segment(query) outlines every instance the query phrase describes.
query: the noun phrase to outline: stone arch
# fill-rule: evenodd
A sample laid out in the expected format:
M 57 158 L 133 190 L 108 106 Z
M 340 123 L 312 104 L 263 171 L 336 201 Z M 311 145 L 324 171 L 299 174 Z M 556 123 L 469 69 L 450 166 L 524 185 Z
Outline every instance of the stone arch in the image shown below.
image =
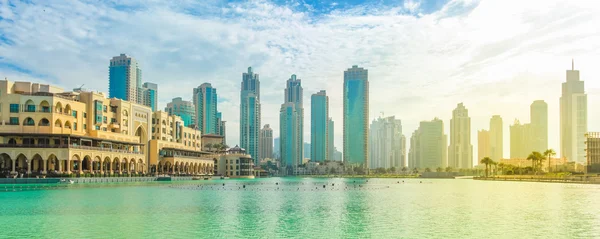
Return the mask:
M 8 140 L 8 144 L 11 145 L 16 145 L 17 144 L 15 139 L 13 138 L 11 138 Z
M 55 108 L 55 112 L 57 113 L 61 113 L 63 112 L 63 108 L 61 102 L 57 102 Z
M 102 168 L 104 172 L 110 172 L 112 169 L 111 165 L 111 161 L 110 157 L 106 156 L 102 162 Z
M 102 160 L 100 156 L 96 156 L 96 158 L 95 156 L 92 162 L 91 169 L 91 170 L 96 171 L 100 171 L 101 167 Z
M 148 141 L 147 137 L 147 133 L 144 127 L 143 128 L 141 124 L 140 126 L 138 126 L 135 132 L 135 136 L 138 136 L 139 138 L 139 142 L 143 144 L 146 144 Z
M 28 117 L 24 119 L 23 124 L 25 126 L 34 126 L 35 124 L 34 120 L 30 117 Z
M 36 110 L 36 105 L 33 100 L 29 99 L 25 102 L 25 112 L 35 112 Z
M 47 158 L 47 170 L 50 171 L 57 171 L 57 172 L 61 171 L 60 166 L 60 162 L 54 153 L 50 153 Z
M 28 162 L 28 158 L 22 153 L 21 153 L 17 155 L 15 165 L 15 170 L 18 171 L 23 171 L 27 170 Z
M 70 115 L 71 115 L 71 108 L 70 104 L 67 103 L 65 107 L 64 108 L 63 114 L 64 113 Z
M 66 122 L 65 120 L 64 127 L 64 128 L 69 129 L 71 129 L 71 122 L 67 120 Z
M 44 100 L 40 102 L 39 107 L 40 111 L 45 112 L 51 112 L 50 107 L 50 103 L 49 105 L 48 101 Z
M 114 171 L 112 172 L 121 171 L 120 162 L 120 161 L 118 157 L 115 157 L 112 162 L 112 164 L 111 169 Z
M 29 163 L 30 163 L 30 171 L 35 172 L 41 172 L 43 169 L 43 159 L 40 154 L 36 154 L 38 153 L 34 154 Z
M 92 158 L 89 156 L 87 155 L 86 154 L 81 162 L 81 170 L 87 170 L 91 171 L 92 169 Z
M 50 126 L 50 123 L 48 119 L 47 118 L 43 118 L 38 122 L 38 126 Z
M 55 127 L 61 127 L 62 129 L 62 121 L 59 119 L 57 119 L 54 124 Z
M 130 159 L 129 163 L 128 167 L 129 165 L 128 171 L 131 172 L 135 172 L 139 169 L 135 166 L 137 166 L 134 158 Z
M 145 169 L 143 160 L 141 158 L 139 159 L 138 160 L 138 165 L 137 163 L 138 171 L 140 172 L 144 172 L 145 170 L 143 169 Z
M 121 158 L 120 165 L 121 171 L 127 171 L 128 173 L 128 160 L 127 158 L 123 158 L 122 160 Z
M 166 121 L 164 120 L 162 120 L 162 125 L 165 125 L 166 127 Z
M 189 173 L 189 164 L 187 161 L 184 166 L 184 171 L 186 174 Z
M 5 171 L 12 171 L 12 169 L 13 159 L 6 153 L 0 153 L 0 170 Z
M 70 165 L 68 166 L 70 171 L 79 171 L 81 168 L 81 159 L 79 155 L 77 154 L 73 154 L 70 161 Z

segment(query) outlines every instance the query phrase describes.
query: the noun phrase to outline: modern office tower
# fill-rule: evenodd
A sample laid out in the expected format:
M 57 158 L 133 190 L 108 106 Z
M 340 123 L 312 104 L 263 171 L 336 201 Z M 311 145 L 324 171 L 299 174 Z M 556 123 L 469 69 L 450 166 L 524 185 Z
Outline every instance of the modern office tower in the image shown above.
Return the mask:
M 328 152 L 327 159 L 331 161 L 335 160 L 334 159 L 335 150 L 334 141 L 334 122 L 331 117 L 328 120 L 328 133 L 327 148 Z
M 217 106 L 217 92 L 215 87 L 214 89 L 210 83 L 203 83 L 198 87 L 193 89 L 193 101 L 195 108 L 197 128 L 205 135 L 208 134 L 219 134 L 218 129 L 218 124 L 219 124 L 217 115 L 218 111 Z
M 316 162 L 323 162 L 331 159 L 328 157 L 329 149 L 328 151 L 329 131 L 328 127 L 329 125 L 329 100 L 325 90 L 319 92 L 311 95 L 311 149 L 310 153 L 311 161 Z
M 173 98 L 171 102 L 167 103 L 165 110 L 169 115 L 176 115 L 180 117 L 184 122 L 184 126 L 188 127 L 195 124 L 195 109 L 194 104 L 190 101 L 184 101 L 181 97 Z
M 494 115 L 490 120 L 489 137 L 489 143 L 490 147 L 489 152 L 491 160 L 498 161 L 504 158 L 503 153 L 503 122 L 502 118 L 498 115 Z M 482 160 L 479 157 L 478 160 Z
M 476 159 L 478 163 L 479 162 L 485 157 L 489 157 L 491 158 L 490 135 L 490 131 L 485 130 L 481 130 L 479 131 L 478 132 L 478 154 Z
M 274 158 L 279 160 L 280 158 L 281 153 L 280 152 L 280 138 L 278 137 L 273 139 L 273 156 Z
M 447 168 L 447 136 L 444 134 L 443 123 L 440 119 L 436 118 L 431 121 L 421 121 L 418 129 L 412 134 L 409 155 L 410 160 L 409 165 L 410 168 L 426 169 L 427 168 L 434 170 L 438 167 Z
M 303 162 L 309 160 L 310 160 L 311 150 L 311 144 L 306 142 L 304 142 L 303 145 Z
M 289 175 L 295 174 L 297 167 L 303 162 L 303 120 L 304 116 L 303 105 L 303 90 L 301 84 L 301 80 L 296 78 L 296 75 L 292 75 L 290 79 L 286 83 L 284 103 L 281 107 L 280 114 L 280 136 L 281 140 L 280 145 L 281 159 L 282 165 L 285 169 L 285 172 Z
M 400 168 L 408 166 L 407 165 L 407 150 L 406 143 L 407 141 L 405 135 L 403 134 L 401 138 L 401 148 L 401 163 Z
M 586 140 L 586 157 L 587 161 L 586 168 L 586 173 L 590 174 L 593 173 L 600 173 L 600 132 L 589 132 L 585 134 Z
M 510 126 L 510 158 L 512 159 L 527 158 L 532 151 L 531 142 L 531 128 L 530 124 L 521 124 L 519 120 L 515 119 L 514 124 Z
M 158 85 L 153 83 L 147 82 L 146 82 L 137 90 L 138 96 L 138 103 L 149 107 L 154 111 L 158 111 Z
M 369 166 L 368 139 L 369 103 L 369 91 L 368 70 L 355 65 L 344 71 L 343 104 L 343 162 L 349 165 L 361 166 L 365 168 Z
M 273 157 L 273 130 L 271 129 L 269 124 L 267 124 L 261 129 L 260 134 L 260 147 L 259 156 L 260 160 Z
M 402 154 L 403 149 L 402 146 L 402 126 L 400 120 L 395 119 L 395 116 L 392 116 L 384 118 L 380 117 L 371 122 L 369 139 L 370 165 L 369 165 L 371 169 L 382 168 L 397 168 L 402 167 L 403 163 Z
M 141 79 L 142 77 L 142 72 L 138 65 L 137 61 L 132 57 L 125 54 L 121 54 L 112 58 L 109 65 L 109 98 L 116 98 L 136 103 L 141 102 L 138 98 L 138 88 L 142 87 Z
M 468 115 L 468 110 L 464 107 L 463 103 L 459 103 L 453 111 L 453 116 L 450 122 L 450 144 L 448 148 L 448 166 L 457 169 L 469 169 L 473 167 L 472 147 L 471 142 L 470 118 Z
M 542 100 L 536 100 L 531 104 L 530 109 L 530 117 L 531 121 L 530 123 L 532 134 L 531 138 L 532 142 L 531 143 L 532 151 L 537 151 L 542 153 L 548 149 L 548 107 L 547 103 Z
M 584 81 L 581 81 L 579 75 L 579 71 L 574 69 L 574 63 L 572 63 L 572 70 L 567 70 L 566 77 L 567 77 L 566 82 L 562 82 L 562 94 L 560 98 L 560 136 L 561 140 L 560 147 L 560 152 L 563 158 L 565 158 L 570 161 L 574 161 L 578 163 L 585 163 L 585 134 L 587 131 L 587 95 L 584 89 Z
M 217 121 L 216 125 L 217 129 L 216 130 L 216 134 L 223 136 L 223 144 L 226 144 L 227 140 L 226 142 L 226 121 L 223 120 L 222 114 L 221 112 L 217 112 Z
M 248 72 L 242 74 L 242 79 L 240 97 L 240 147 L 244 148 L 249 155 L 255 160 L 254 164 L 259 166 L 259 146 L 260 142 L 259 137 L 259 133 L 261 125 L 261 115 L 260 92 L 260 83 L 258 74 L 254 74 L 251 67 L 248 67 Z

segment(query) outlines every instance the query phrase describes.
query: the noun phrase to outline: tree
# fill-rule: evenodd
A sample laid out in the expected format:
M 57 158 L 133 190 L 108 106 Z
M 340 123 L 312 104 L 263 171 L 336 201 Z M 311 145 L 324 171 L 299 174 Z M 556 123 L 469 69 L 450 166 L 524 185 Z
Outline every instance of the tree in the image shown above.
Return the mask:
M 428 166 L 426 169 L 425 167 L 425 172 L 431 172 L 431 170 Z
M 209 143 L 207 143 L 207 145 L 206 143 L 204 147 L 208 149 L 208 151 L 211 151 L 213 146 L 213 144 Z
M 395 167 L 391 167 L 389 170 L 389 173 L 395 173 L 396 172 L 396 168 Z
M 544 157 L 547 157 L 548 159 L 548 172 L 551 172 L 551 167 L 550 162 L 551 164 L 551 158 L 556 155 L 556 153 L 553 149 L 549 149 L 544 152 Z
M 414 175 L 415 174 L 418 174 L 419 172 L 418 168 L 415 167 L 413 170 Z
M 446 167 L 445 170 L 445 172 L 451 172 L 452 171 L 452 167 Z
M 331 168 L 330 169 L 330 174 L 335 175 L 337 173 L 335 168 L 333 167 Z
M 498 166 L 500 167 L 500 171 L 501 171 L 503 175 L 504 173 L 504 167 L 507 166 L 503 163 L 499 163 Z
M 541 161 L 543 159 L 543 155 L 540 153 L 536 151 L 533 151 L 527 158 L 527 160 L 531 160 L 532 162 L 532 167 L 533 171 L 537 173 L 537 169 L 536 171 L 537 166 L 537 162 Z
M 402 167 L 401 170 L 403 173 L 403 174 L 407 172 L 406 171 L 409 169 L 406 167 Z
M 483 157 L 485 158 L 481 159 L 481 163 L 484 164 L 485 164 L 486 168 L 485 169 L 485 173 L 487 179 L 488 175 L 489 170 L 488 172 L 489 168 L 488 170 L 490 164 L 494 163 L 494 162 L 491 158 L 487 157 Z
M 436 169 L 436 173 L 437 171 L 438 173 L 443 171 L 444 170 L 440 167 L 437 167 Z

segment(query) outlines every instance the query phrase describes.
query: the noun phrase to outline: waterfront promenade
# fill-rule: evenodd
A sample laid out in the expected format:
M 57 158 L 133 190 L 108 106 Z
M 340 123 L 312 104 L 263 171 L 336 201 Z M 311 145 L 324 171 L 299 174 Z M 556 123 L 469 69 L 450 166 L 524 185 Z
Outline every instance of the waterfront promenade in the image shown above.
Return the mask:
M 499 176 L 487 177 L 475 177 L 474 180 L 493 181 L 505 181 L 528 182 L 537 182 L 560 183 L 564 183 L 587 184 L 600 184 L 600 177 L 596 175 L 576 175 L 566 176 L 544 175 L 497 175 Z

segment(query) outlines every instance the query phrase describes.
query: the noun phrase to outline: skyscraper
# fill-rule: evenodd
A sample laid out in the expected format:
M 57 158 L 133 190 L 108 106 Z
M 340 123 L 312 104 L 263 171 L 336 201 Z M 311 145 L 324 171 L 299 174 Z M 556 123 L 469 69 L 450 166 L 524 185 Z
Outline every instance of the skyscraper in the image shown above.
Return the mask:
M 286 83 L 285 95 L 284 102 L 281 107 L 280 114 L 280 149 L 282 166 L 285 168 L 285 172 L 289 175 L 295 174 L 297 167 L 302 163 L 303 157 L 303 102 L 303 90 L 301 84 L 301 80 L 296 78 L 296 75 L 292 75 L 290 79 Z
M 222 114 L 221 112 L 217 112 L 216 116 L 217 120 L 216 127 L 217 127 L 216 132 L 217 135 L 223 136 L 223 142 L 225 145 L 227 141 L 226 132 L 226 121 L 223 120 Z
M 343 152 L 344 164 L 361 166 L 365 168 L 369 166 L 368 141 L 369 99 L 369 91 L 368 70 L 355 65 L 344 72 L 343 103 Z
M 395 116 L 392 116 L 384 118 L 380 117 L 371 123 L 369 139 L 370 165 L 370 169 L 383 168 L 387 169 L 392 167 L 399 168 L 403 166 L 403 161 L 402 154 L 403 150 L 402 143 L 402 126 L 400 120 L 395 119 Z
M 490 131 L 485 130 L 482 130 L 478 131 L 478 154 L 476 159 L 479 165 L 484 156 L 485 157 L 490 157 L 491 159 L 490 135 Z
M 331 117 L 328 120 L 328 139 L 327 144 L 328 154 L 327 159 L 333 161 L 334 159 L 335 154 L 334 137 L 334 122 Z
M 217 106 L 217 92 L 215 87 L 214 89 L 210 83 L 203 83 L 198 87 L 193 89 L 193 102 L 195 107 L 196 121 L 197 127 L 201 130 L 202 134 L 219 134 L 218 129 L 218 124 L 219 124 L 217 115 L 218 111 Z
M 273 157 L 273 130 L 271 129 L 269 124 L 267 124 L 261 129 L 260 134 L 260 149 L 259 156 L 260 160 Z
M 328 145 L 329 137 L 329 113 L 328 115 L 329 107 L 329 100 L 325 90 L 323 90 L 317 93 L 316 93 L 311 96 L 311 149 L 310 153 L 311 161 L 318 162 L 322 162 L 326 160 L 331 160 L 328 156 L 329 152 Z
M 138 99 L 138 88 L 142 87 L 141 79 L 142 73 L 135 59 L 125 54 L 121 54 L 112 58 L 109 65 L 109 98 L 116 98 L 133 102 L 140 102 Z
M 149 107 L 155 112 L 158 108 L 158 85 L 153 83 L 147 82 L 146 82 L 137 90 L 138 96 L 138 103 Z
M 473 167 L 472 148 L 471 142 L 470 119 L 468 115 L 468 110 L 464 107 L 463 103 L 459 103 L 453 111 L 453 116 L 450 122 L 450 144 L 448 148 L 448 166 L 457 169 L 469 169 Z
M 259 133 L 261 125 L 261 115 L 260 92 L 260 83 L 258 74 L 254 74 L 251 67 L 248 67 L 248 72 L 242 74 L 241 90 L 240 95 L 240 146 L 246 149 L 246 151 L 255 161 L 255 165 L 259 165 Z
M 444 133 L 443 121 L 437 118 L 436 118 L 431 121 L 421 121 L 418 129 L 414 131 L 411 137 L 411 142 L 409 154 L 409 168 L 415 168 L 424 169 L 428 168 L 432 171 L 438 167 L 447 168 L 447 137 Z
M 195 124 L 195 109 L 194 104 L 190 101 L 184 101 L 181 97 L 177 97 L 172 99 L 172 101 L 168 103 L 166 108 L 165 109 L 166 112 L 170 115 L 176 115 L 181 117 L 181 118 L 184 122 L 184 126 L 190 126 Z
M 587 131 L 587 95 L 584 88 L 584 82 L 580 80 L 579 71 L 574 69 L 574 63 L 572 63 L 572 70 L 567 70 L 566 77 L 566 82 L 562 82 L 562 94 L 560 98 L 560 136 L 561 140 L 560 145 L 560 152 L 562 156 L 568 160 L 580 163 L 585 163 L 585 134 Z
M 490 120 L 489 137 L 489 144 L 490 148 L 489 150 L 490 158 L 495 161 L 499 161 L 499 160 L 504 158 L 503 153 L 503 122 L 502 118 L 498 115 L 494 115 Z M 482 160 L 479 157 L 478 160 Z
M 514 124 L 510 126 L 510 157 L 513 159 L 520 159 L 527 158 L 530 153 L 532 148 L 531 143 L 531 128 L 530 124 L 521 124 L 519 120 L 515 119 Z
M 531 144 L 532 148 L 531 151 L 537 151 L 541 153 L 548 149 L 548 105 L 542 100 L 536 100 L 531 104 L 530 109 L 530 117 L 531 121 L 530 123 L 532 134 L 531 140 L 532 140 Z

